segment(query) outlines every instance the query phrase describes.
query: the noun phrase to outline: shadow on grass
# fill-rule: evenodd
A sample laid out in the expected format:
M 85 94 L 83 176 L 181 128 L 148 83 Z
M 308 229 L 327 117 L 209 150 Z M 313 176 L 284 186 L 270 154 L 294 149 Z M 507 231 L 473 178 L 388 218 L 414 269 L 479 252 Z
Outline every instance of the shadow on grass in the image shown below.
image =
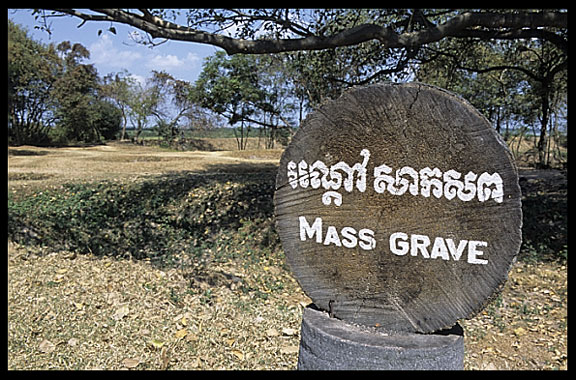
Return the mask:
M 8 151 L 8 155 L 11 156 L 41 156 L 49 154 L 51 152 L 45 151 L 36 150 L 18 149 L 20 150 L 13 149 L 9 149 Z
M 218 259 L 219 255 L 231 256 L 267 254 L 280 251 L 280 243 L 275 229 L 273 199 L 277 166 L 272 164 L 243 164 L 213 165 L 204 172 L 175 172 L 135 182 L 107 182 L 65 185 L 62 189 L 39 192 L 23 200 L 8 202 L 8 237 L 16 243 L 41 246 L 53 251 L 63 249 L 82 253 L 150 260 L 160 265 L 172 265 L 183 256 L 200 263 Z M 523 242 L 519 259 L 529 261 L 565 260 L 567 255 L 567 185 L 563 177 L 544 177 L 525 174 L 520 181 L 523 192 Z
M 518 260 L 533 262 L 546 261 L 565 261 L 567 257 L 567 185 L 566 172 L 557 170 L 534 170 L 524 170 L 520 172 L 520 185 L 522 189 L 523 233 L 523 241 Z
M 163 147 L 167 147 L 171 149 L 175 149 L 181 151 L 189 151 L 193 150 L 204 151 L 216 151 L 218 150 L 214 144 L 207 140 L 194 138 L 183 138 L 173 141 L 169 142 L 162 140 L 144 140 L 144 145 L 155 145 Z
M 108 182 L 65 185 L 62 190 L 39 192 L 21 201 L 9 201 L 9 238 L 18 243 L 45 247 L 50 250 L 67 250 L 98 255 L 147 259 L 161 265 L 170 265 L 176 255 L 186 254 L 202 261 L 210 246 L 229 239 L 231 243 L 240 230 L 254 235 L 249 243 L 250 247 L 275 246 L 278 240 L 274 230 L 272 200 L 277 167 L 262 167 L 258 165 L 219 165 L 210 168 L 210 172 L 203 173 L 175 172 L 145 180 L 131 183 Z

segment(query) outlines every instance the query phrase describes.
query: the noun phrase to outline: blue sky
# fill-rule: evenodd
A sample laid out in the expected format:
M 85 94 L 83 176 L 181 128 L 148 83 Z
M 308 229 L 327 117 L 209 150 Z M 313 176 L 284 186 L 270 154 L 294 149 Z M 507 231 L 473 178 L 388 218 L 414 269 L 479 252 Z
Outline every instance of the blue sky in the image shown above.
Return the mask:
M 80 43 L 90 51 L 91 57 L 85 62 L 94 64 L 101 78 L 111 72 L 115 73 L 127 69 L 139 82 L 151 76 L 151 70 L 165 71 L 178 79 L 194 82 L 201 71 L 204 58 L 213 54 L 220 49 L 212 46 L 187 42 L 168 41 L 162 45 L 152 48 L 138 44 L 129 37 L 136 29 L 115 22 L 116 35 L 107 31 L 111 24 L 107 22 L 87 22 L 81 28 L 76 27 L 83 21 L 72 17 L 62 17 L 48 19 L 52 24 L 52 34 L 33 28 L 40 23 L 35 20 L 30 9 L 8 9 L 8 18 L 18 24 L 26 27 L 34 40 L 43 42 L 56 44 L 67 40 L 73 43 Z M 98 30 L 103 30 L 99 37 Z

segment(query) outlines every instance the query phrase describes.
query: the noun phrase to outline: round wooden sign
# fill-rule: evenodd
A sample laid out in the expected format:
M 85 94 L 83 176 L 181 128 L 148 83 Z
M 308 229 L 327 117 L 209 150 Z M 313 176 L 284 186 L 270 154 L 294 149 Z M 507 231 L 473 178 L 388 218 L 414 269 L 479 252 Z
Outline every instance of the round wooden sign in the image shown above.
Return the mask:
M 484 117 L 465 100 L 440 88 L 418 83 L 398 84 L 389 83 L 353 89 L 309 115 L 282 156 L 276 184 L 275 203 L 277 227 L 288 262 L 302 288 L 318 307 L 345 321 L 397 331 L 431 332 L 452 326 L 460 319 L 473 316 L 502 288 L 521 245 L 521 196 L 516 169 L 508 148 Z

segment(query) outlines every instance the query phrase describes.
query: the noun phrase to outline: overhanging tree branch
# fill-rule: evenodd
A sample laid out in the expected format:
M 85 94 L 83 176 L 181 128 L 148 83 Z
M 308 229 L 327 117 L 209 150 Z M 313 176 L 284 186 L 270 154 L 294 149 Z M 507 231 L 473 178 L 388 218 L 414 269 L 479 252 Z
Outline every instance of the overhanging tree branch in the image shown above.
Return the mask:
M 307 27 L 287 20 L 286 17 L 256 15 L 254 19 L 267 21 L 287 28 L 302 38 L 270 38 L 250 39 L 234 38 L 173 23 L 156 16 L 149 10 L 141 9 L 139 13 L 120 9 L 91 9 L 91 13 L 70 9 L 52 9 L 55 11 L 80 18 L 85 21 L 114 21 L 135 27 L 147 33 L 153 38 L 159 38 L 208 44 L 220 47 L 229 54 L 246 53 L 261 54 L 305 50 L 319 50 L 354 45 L 373 40 L 379 41 L 384 48 L 414 48 L 449 37 L 459 38 L 472 37 L 496 39 L 525 38 L 539 37 L 563 47 L 563 51 L 567 52 L 567 41 L 562 37 L 552 32 L 542 30 L 542 27 L 567 29 L 567 12 L 555 11 L 505 13 L 483 12 L 466 12 L 455 16 L 442 23 L 435 24 L 420 13 L 418 25 L 423 29 L 398 32 L 391 26 L 385 26 L 372 23 L 361 24 L 330 35 L 312 34 Z M 236 15 L 250 16 L 237 11 Z

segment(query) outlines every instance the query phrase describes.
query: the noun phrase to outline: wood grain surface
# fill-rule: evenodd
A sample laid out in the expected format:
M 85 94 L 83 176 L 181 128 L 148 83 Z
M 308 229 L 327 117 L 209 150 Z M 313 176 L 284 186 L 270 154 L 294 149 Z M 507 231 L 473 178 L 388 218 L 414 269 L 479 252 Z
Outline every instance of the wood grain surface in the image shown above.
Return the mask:
M 276 184 L 275 203 L 277 227 L 289 265 L 303 289 L 318 307 L 345 321 L 397 331 L 431 332 L 452 326 L 460 319 L 474 316 L 503 286 L 521 243 L 521 196 L 516 169 L 510 152 L 486 119 L 465 100 L 440 88 L 418 83 L 400 84 L 381 83 L 351 90 L 309 115 L 282 156 Z

